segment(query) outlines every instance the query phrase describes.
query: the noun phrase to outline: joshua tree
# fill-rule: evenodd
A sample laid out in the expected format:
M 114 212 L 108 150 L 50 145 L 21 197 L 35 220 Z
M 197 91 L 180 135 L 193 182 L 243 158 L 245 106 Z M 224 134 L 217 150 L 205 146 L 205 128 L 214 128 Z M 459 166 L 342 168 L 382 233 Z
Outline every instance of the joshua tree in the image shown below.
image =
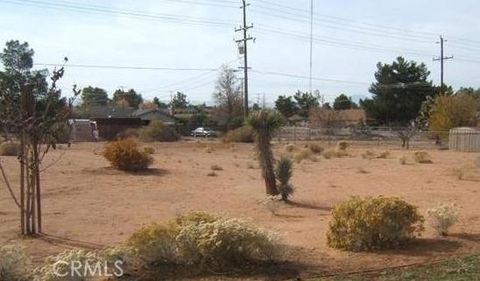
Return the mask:
M 289 198 L 292 193 L 293 195 L 293 186 L 289 183 L 292 176 L 293 171 L 292 168 L 293 163 L 291 159 L 287 157 L 282 157 L 277 163 L 275 172 L 278 180 L 279 185 L 278 186 L 278 190 L 280 193 L 283 201 L 288 201 Z
M 253 129 L 255 133 L 257 146 L 257 151 L 259 158 L 260 165 L 262 170 L 262 175 L 265 181 L 266 187 L 266 193 L 269 195 L 278 195 L 279 192 L 276 186 L 276 181 L 274 169 L 274 161 L 270 143 L 274 133 L 284 124 L 283 120 L 280 114 L 274 111 L 268 110 L 263 110 L 252 113 L 247 122 Z

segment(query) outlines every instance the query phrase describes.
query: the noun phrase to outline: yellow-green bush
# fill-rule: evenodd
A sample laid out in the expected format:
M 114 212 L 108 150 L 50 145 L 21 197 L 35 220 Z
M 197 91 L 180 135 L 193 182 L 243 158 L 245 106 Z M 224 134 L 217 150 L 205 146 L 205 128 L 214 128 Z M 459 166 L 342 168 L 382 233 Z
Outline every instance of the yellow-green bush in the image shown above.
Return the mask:
M 134 140 L 130 139 L 120 140 L 111 142 L 106 145 L 103 155 L 111 164 L 115 168 L 120 170 L 131 171 L 138 171 L 145 170 L 153 163 L 153 159 L 149 153 L 139 149 L 138 144 Z
M 199 267 L 218 268 L 247 266 L 249 262 L 267 261 L 276 258 L 281 249 L 276 235 L 268 231 L 259 228 L 243 220 L 213 216 L 205 213 L 196 212 L 181 216 L 164 225 L 154 224 L 143 228 L 137 232 L 127 241 L 127 245 L 133 248 L 139 259 L 143 261 L 145 266 L 174 263 Z
M 236 129 L 228 131 L 225 135 L 223 139 L 224 142 L 228 142 L 247 143 L 253 143 L 254 141 L 254 134 L 253 129 L 249 126 L 243 126 Z
M 89 272 L 88 267 L 98 262 L 99 260 L 97 253 L 84 250 L 72 249 L 74 250 L 67 250 L 57 255 L 47 257 L 45 264 L 41 267 L 36 268 L 34 273 L 36 278 L 35 281 L 78 281 L 91 280 L 94 278 Z M 72 269 L 72 264 L 78 265 L 77 269 Z M 57 275 L 59 273 L 66 276 L 61 277 Z
M 5 142 L 0 144 L 0 156 L 18 156 L 18 155 L 20 151 L 20 146 L 18 143 L 10 142 Z
M 355 197 L 334 207 L 332 213 L 332 217 L 327 234 L 327 244 L 331 247 L 344 250 L 353 251 L 363 251 L 385 249 L 398 248 L 403 246 L 412 240 L 424 230 L 423 224 L 424 218 L 419 213 L 417 207 L 397 198 L 380 197 L 371 197 L 363 198 Z
M 17 245 L 7 245 L 3 246 L 0 246 L 0 280 L 11 281 L 25 281 L 30 280 L 31 270 L 31 262 L 21 247 Z
M 170 224 L 166 225 L 153 224 L 146 226 L 133 234 L 127 241 L 127 246 L 131 247 L 134 249 L 136 257 L 143 263 L 148 266 L 154 266 L 160 264 L 166 264 L 175 263 L 177 260 L 177 252 L 175 244 L 175 238 L 178 232 L 175 226 Z
M 348 152 L 347 152 L 344 150 L 336 148 L 332 148 L 327 150 L 322 153 L 323 157 L 327 159 L 334 158 L 339 158 L 349 156 Z
M 301 151 L 294 156 L 295 162 L 300 163 L 304 160 L 312 160 L 314 157 L 313 153 L 310 149 L 306 149 Z
M 162 122 L 158 120 L 152 120 L 149 125 L 138 130 L 138 136 L 142 141 L 147 142 L 152 142 L 156 141 L 163 142 L 171 142 L 176 141 L 180 138 L 176 131 L 172 128 L 166 125 Z

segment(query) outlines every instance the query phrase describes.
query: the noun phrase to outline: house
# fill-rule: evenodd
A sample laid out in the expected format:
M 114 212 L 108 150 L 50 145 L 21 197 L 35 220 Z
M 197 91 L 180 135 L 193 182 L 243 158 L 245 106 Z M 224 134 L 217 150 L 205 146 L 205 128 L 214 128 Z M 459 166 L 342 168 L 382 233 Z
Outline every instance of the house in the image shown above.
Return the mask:
M 163 122 L 165 124 L 170 126 L 175 125 L 175 118 L 167 113 L 159 109 L 147 109 L 149 110 L 138 109 L 132 113 L 132 117 L 139 118 L 142 120 L 147 121 L 159 120 Z

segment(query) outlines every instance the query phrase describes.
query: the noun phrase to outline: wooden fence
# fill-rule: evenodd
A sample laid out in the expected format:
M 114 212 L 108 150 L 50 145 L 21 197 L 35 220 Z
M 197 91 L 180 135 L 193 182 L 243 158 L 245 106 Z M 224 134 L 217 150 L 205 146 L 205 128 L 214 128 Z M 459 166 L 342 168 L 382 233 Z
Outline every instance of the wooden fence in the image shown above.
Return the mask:
M 451 130 L 450 129 L 449 138 L 449 149 L 452 150 L 464 152 L 480 152 L 480 130 L 472 128 L 456 128 Z

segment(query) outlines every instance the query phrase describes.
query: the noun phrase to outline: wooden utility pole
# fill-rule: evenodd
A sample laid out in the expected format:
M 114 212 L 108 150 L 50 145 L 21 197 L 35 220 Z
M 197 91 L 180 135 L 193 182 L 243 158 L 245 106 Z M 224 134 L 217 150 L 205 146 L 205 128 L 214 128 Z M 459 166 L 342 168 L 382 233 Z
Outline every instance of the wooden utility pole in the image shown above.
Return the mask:
M 444 61 L 447 60 L 453 59 L 453 56 L 445 57 L 444 54 L 444 43 L 448 41 L 444 39 L 443 36 L 440 36 L 440 41 L 436 43 L 439 44 L 440 44 L 440 56 L 439 58 L 435 58 L 432 60 L 436 61 L 440 61 L 441 67 L 441 74 L 440 72 L 441 77 L 441 81 L 440 86 L 442 94 L 444 90 Z
M 236 39 L 236 43 L 243 44 L 244 64 L 243 68 L 244 70 L 243 92 L 244 94 L 244 117 L 247 118 L 249 113 L 248 102 L 248 52 L 247 43 L 249 40 L 253 40 L 253 38 L 249 37 L 247 33 L 248 29 L 253 28 L 253 25 L 247 26 L 246 8 L 251 4 L 246 4 L 246 0 L 242 0 L 243 20 L 243 27 L 236 29 L 235 28 L 235 32 L 243 31 L 243 39 L 237 40 Z

